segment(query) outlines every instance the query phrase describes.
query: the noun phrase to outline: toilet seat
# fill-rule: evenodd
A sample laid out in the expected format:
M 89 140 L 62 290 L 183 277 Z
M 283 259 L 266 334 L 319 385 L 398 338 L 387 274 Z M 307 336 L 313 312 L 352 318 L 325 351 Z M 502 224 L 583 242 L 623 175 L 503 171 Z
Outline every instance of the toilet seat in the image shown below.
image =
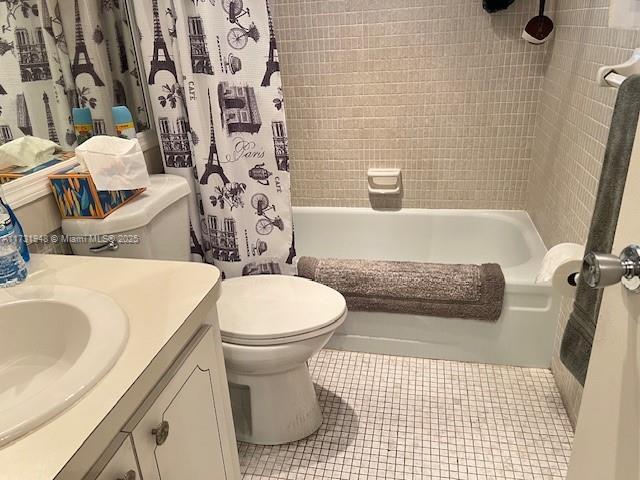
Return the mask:
M 254 345 L 268 346 L 279 345 L 295 342 L 332 332 L 343 322 L 347 312 L 345 299 L 341 294 L 330 288 L 304 278 L 281 275 L 258 275 L 229 279 L 222 282 L 222 292 L 218 305 L 220 328 L 223 342 L 249 346 Z

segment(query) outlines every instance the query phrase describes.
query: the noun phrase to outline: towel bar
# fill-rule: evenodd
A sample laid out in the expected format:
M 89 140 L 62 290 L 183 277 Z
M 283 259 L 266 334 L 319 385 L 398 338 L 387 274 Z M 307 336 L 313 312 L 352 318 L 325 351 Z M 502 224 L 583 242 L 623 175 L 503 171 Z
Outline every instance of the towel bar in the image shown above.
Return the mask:
M 621 64 L 610 66 L 604 66 L 599 68 L 597 73 L 596 80 L 599 85 L 602 86 L 618 88 L 627 77 L 633 74 L 640 74 L 640 47 L 639 49 L 635 49 L 630 59 Z

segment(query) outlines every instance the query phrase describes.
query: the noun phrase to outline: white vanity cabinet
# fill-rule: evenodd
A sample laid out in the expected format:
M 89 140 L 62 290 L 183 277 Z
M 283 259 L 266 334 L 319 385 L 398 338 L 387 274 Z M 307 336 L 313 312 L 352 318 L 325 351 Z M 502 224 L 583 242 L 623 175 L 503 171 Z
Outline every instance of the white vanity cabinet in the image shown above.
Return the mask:
M 209 331 L 198 343 L 132 430 L 132 434 L 138 455 L 142 476 L 146 480 L 221 479 L 234 479 L 230 470 L 232 458 L 225 458 L 223 424 L 230 420 L 223 415 L 223 405 L 216 401 L 224 392 L 216 392 L 216 388 L 224 384 L 225 375 L 219 376 L 224 370 L 224 364 L 214 365 L 215 354 L 213 337 Z
M 123 440 L 116 452 L 96 478 L 96 480 L 139 480 L 141 477 L 137 464 L 137 462 L 131 439 L 128 435 L 123 437 Z
M 237 452 L 223 360 L 221 342 L 216 340 L 213 327 L 202 327 L 188 344 L 124 426 L 119 435 L 127 436 L 121 446 L 109 460 L 101 460 L 106 466 L 98 476 L 84 477 L 99 480 L 205 480 L 212 479 L 240 480 Z

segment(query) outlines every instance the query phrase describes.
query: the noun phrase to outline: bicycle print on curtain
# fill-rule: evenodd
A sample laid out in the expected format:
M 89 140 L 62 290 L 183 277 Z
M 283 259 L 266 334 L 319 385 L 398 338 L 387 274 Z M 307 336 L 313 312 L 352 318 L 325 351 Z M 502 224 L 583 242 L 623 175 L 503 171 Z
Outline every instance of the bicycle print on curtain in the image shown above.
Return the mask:
M 271 273 L 294 274 L 293 261 L 294 254 L 290 196 L 289 165 L 286 127 L 276 45 L 266 0 L 204 0 L 187 1 L 153 0 L 149 9 L 136 6 L 135 13 L 141 36 L 141 46 L 166 172 L 183 176 L 190 181 L 193 193 L 190 208 L 192 251 L 194 259 L 203 259 L 218 266 L 226 277 Z

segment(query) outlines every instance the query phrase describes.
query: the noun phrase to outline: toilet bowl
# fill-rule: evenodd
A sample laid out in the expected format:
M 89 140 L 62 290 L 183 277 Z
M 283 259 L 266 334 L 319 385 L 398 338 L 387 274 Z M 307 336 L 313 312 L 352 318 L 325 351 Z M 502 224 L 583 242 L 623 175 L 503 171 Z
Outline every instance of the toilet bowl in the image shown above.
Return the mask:
M 302 278 L 278 275 L 264 275 L 230 279 L 223 282 L 218 308 L 222 340 L 237 439 L 254 444 L 275 445 L 299 440 L 313 434 L 322 424 L 322 416 L 307 365 L 308 359 L 322 348 L 345 319 L 347 312 L 345 299 L 341 294 L 328 287 Z

